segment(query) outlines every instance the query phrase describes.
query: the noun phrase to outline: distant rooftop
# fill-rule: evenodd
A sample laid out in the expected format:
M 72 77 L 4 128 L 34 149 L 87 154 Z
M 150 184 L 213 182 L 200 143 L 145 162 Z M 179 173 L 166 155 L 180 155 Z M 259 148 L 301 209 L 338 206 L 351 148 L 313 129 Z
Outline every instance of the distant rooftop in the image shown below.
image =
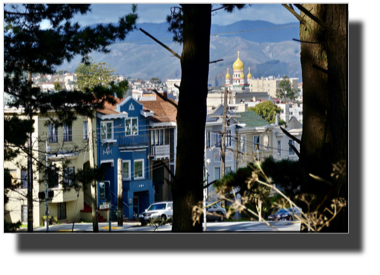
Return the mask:
M 260 127 L 264 126 L 269 125 L 269 123 L 253 111 L 249 111 L 245 112 L 242 112 L 238 114 L 242 117 L 238 118 L 236 118 L 236 120 L 243 124 L 246 124 L 246 127 Z

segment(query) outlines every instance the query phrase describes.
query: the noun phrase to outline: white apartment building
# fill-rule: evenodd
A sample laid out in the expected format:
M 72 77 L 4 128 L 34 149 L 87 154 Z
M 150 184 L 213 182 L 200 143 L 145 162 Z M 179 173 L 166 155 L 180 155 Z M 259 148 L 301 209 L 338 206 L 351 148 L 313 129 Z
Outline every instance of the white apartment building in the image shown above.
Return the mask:
M 174 92 L 178 93 L 179 92 L 178 87 L 177 89 L 174 85 L 180 86 L 181 80 L 182 79 L 167 79 L 166 84 L 168 91 L 168 93 L 172 93 Z
M 272 76 L 268 76 L 270 77 L 261 77 L 261 79 L 258 78 L 256 79 L 253 78 L 249 80 L 249 88 L 250 92 L 267 92 L 272 98 L 276 98 L 276 91 L 280 83 L 283 79 L 278 77 L 276 78 Z M 290 83 L 292 88 L 298 88 L 298 78 L 289 78 Z

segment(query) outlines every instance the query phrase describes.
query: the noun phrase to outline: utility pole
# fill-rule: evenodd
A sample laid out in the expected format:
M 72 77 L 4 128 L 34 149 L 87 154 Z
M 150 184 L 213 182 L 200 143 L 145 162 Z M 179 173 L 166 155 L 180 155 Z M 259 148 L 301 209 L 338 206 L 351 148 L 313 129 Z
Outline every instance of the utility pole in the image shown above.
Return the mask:
M 92 207 L 92 214 L 93 228 L 93 232 L 99 232 L 98 223 L 97 200 L 97 182 L 91 182 Z M 90 166 L 93 170 L 95 166 L 94 151 L 94 145 L 93 136 L 92 119 L 88 117 L 89 137 L 89 154 Z
M 208 184 L 207 179 L 207 156 L 206 145 L 207 139 L 206 132 L 205 130 L 204 153 L 204 179 L 203 198 L 203 222 L 204 232 L 208 231 L 207 230 L 207 216 L 206 218 L 207 213 L 206 206 L 207 192 L 207 188 L 204 187 Z
M 222 129 L 221 148 L 221 176 L 219 177 L 223 178 L 225 174 L 225 144 L 226 126 L 227 107 L 227 99 L 228 89 L 225 89 L 224 97 L 223 116 Z
M 32 144 L 33 146 L 32 139 L 32 132 L 29 133 L 28 152 L 28 187 L 27 199 L 28 211 L 28 221 L 27 225 L 28 229 L 28 232 L 33 232 L 33 180 L 32 159 Z M 32 121 L 33 117 L 32 118 L 31 101 L 31 95 L 30 93 L 31 87 L 29 87 L 29 106 L 28 110 L 29 120 Z M 28 74 L 28 82 L 32 81 L 31 80 L 31 72 L 29 69 Z
M 122 169 L 122 159 L 120 158 L 119 157 L 117 166 L 118 176 L 118 198 L 118 209 L 119 213 L 118 218 L 118 226 L 123 226 L 123 194 Z

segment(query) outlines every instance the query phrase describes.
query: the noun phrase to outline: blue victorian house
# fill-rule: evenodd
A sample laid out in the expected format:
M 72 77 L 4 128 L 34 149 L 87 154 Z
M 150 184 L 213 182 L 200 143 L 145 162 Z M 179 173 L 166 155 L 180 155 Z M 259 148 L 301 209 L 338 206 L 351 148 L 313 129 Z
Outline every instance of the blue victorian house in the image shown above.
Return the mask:
M 123 201 L 123 214 L 130 219 L 137 218 L 139 214 L 145 210 L 150 204 L 154 203 L 154 189 L 149 169 L 149 122 L 148 118 L 154 113 L 143 109 L 143 105 L 138 102 L 131 97 L 120 99 L 115 98 L 116 104 L 105 103 L 103 110 L 97 110 L 97 154 L 98 166 L 105 166 L 106 170 L 104 181 L 110 181 L 110 188 L 106 188 L 105 200 L 98 196 L 98 206 L 111 197 L 112 209 L 117 209 L 118 181 L 118 158 L 122 159 Z

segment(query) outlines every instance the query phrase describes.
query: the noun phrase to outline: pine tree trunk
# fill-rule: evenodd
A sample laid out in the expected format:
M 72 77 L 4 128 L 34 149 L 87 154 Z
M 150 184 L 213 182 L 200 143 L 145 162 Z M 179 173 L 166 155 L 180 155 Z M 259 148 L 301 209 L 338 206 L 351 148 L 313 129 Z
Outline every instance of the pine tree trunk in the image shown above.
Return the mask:
M 209 49 L 211 18 L 211 4 L 182 4 L 184 18 L 183 21 L 183 50 L 181 58 L 181 64 L 182 72 L 177 117 L 177 127 L 178 131 L 177 138 L 176 178 L 172 184 L 173 204 L 173 222 L 172 231 L 177 232 L 198 232 L 202 231 L 202 224 L 198 222 L 193 225 L 192 210 L 194 206 L 199 204 L 203 199 L 203 172 L 204 150 L 204 136 L 206 113 L 206 105 L 209 62 Z
M 327 8 L 326 23 L 335 31 L 327 33 L 326 50 L 329 62 L 329 73 L 328 84 L 331 103 L 331 116 L 329 117 L 334 150 L 332 151 L 333 163 L 336 164 L 338 163 L 344 166 L 344 174 L 334 179 L 338 186 L 336 197 L 342 197 L 348 200 L 348 182 L 347 178 L 348 152 L 348 5 L 338 4 L 327 4 Z M 331 229 L 342 232 L 348 232 L 348 208 L 344 208 L 331 225 Z
M 320 199 L 331 189 L 330 197 L 338 196 L 347 198 L 347 177 L 341 176 L 337 181 L 330 176 L 333 171 L 333 164 L 347 160 L 348 134 L 348 119 L 347 98 L 348 76 L 347 58 L 348 54 L 347 41 L 348 6 L 337 4 L 330 5 L 322 4 L 305 4 L 301 5 L 333 30 L 328 31 L 301 11 L 301 15 L 306 21 L 306 25 L 300 25 L 300 41 L 319 42 L 319 44 L 301 43 L 301 60 L 304 96 L 303 121 L 303 129 L 300 161 L 303 173 L 303 181 L 302 192 L 309 192 L 320 195 Z M 340 231 L 347 227 L 347 219 L 342 214 L 338 220 Z M 310 173 L 332 182 L 333 186 L 311 178 Z M 331 198 L 325 202 L 331 204 Z M 327 71 L 318 70 L 315 66 Z

